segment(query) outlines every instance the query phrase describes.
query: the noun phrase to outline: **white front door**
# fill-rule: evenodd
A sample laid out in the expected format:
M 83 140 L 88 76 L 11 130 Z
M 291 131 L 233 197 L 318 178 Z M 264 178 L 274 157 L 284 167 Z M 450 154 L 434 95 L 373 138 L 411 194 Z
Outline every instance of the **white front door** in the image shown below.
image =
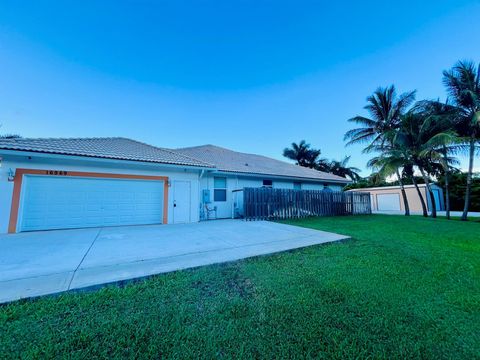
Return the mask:
M 177 224 L 180 223 L 190 223 L 191 203 L 191 185 L 190 181 L 184 181 L 175 180 L 173 183 L 173 223 Z

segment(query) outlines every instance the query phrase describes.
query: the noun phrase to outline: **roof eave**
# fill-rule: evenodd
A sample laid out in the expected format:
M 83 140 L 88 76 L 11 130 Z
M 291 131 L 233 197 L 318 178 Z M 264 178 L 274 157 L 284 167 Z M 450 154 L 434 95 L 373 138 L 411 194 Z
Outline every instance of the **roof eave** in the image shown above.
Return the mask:
M 327 182 L 331 183 L 346 184 L 352 183 L 352 181 L 347 179 L 343 180 L 339 179 L 313 178 L 307 177 L 293 176 L 273 174 L 260 173 L 248 172 L 233 171 L 213 169 L 214 172 L 220 174 L 234 174 L 238 176 L 243 176 L 264 177 L 295 180 L 303 181 L 318 182 L 323 183 Z
M 201 170 L 215 170 L 216 168 L 209 165 L 198 165 L 177 163 L 163 162 L 141 160 L 107 157 L 84 155 L 76 155 L 60 153 L 29 150 L 20 150 L 0 148 L 0 155 L 27 156 L 31 156 L 35 153 L 35 156 L 48 159 L 49 158 L 66 158 L 74 160 L 89 160 L 93 161 L 128 164 L 140 164 L 153 166 L 176 167 Z

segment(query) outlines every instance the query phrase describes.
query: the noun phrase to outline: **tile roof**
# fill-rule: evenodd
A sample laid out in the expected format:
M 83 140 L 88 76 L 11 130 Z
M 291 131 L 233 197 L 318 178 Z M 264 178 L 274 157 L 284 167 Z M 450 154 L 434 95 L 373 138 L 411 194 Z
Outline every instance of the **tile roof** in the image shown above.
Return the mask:
M 212 145 L 208 145 L 177 149 L 160 148 L 126 138 L 114 137 L 112 138 L 24 138 L 0 139 L 0 150 L 12 150 L 89 157 L 157 163 L 213 168 L 226 172 L 291 177 L 316 181 L 330 181 L 346 183 L 348 179 L 331 174 L 295 165 L 263 156 L 238 152 Z
M 328 173 L 311 169 L 259 155 L 238 152 L 212 145 L 205 145 L 200 146 L 176 149 L 176 151 L 188 156 L 213 164 L 220 171 L 237 173 L 254 174 L 288 177 L 301 178 L 317 181 L 330 181 L 346 183 L 350 182 L 348 179 Z
M 113 159 L 137 161 L 203 167 L 214 167 L 210 164 L 190 157 L 169 149 L 160 148 L 130 139 L 118 137 L 112 138 L 26 138 L 0 139 L 0 149 L 69 155 Z

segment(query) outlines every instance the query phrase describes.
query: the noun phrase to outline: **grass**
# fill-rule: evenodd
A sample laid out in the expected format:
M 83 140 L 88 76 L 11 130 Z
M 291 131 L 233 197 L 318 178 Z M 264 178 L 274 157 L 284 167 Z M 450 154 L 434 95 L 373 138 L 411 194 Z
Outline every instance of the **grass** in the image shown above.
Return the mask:
M 351 235 L 353 240 L 225 264 L 160 275 L 122 288 L 113 285 L 91 293 L 73 293 L 14 303 L 0 307 L 0 357 L 45 358 L 61 357 L 80 358 L 134 357 L 207 358 L 444 358 L 480 359 L 480 223 L 376 215 L 370 216 L 323 218 L 291 221 L 292 224 Z

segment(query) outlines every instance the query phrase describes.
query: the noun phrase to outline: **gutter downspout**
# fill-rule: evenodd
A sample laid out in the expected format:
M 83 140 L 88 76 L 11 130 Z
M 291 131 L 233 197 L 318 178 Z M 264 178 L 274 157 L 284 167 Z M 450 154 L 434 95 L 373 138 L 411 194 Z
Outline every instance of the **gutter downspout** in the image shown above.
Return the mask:
M 201 170 L 199 174 L 199 188 L 200 204 L 199 219 L 200 221 L 204 220 L 205 216 L 204 212 L 203 193 L 203 191 L 201 187 L 201 179 L 203 178 L 205 171 L 206 170 L 202 169 Z

